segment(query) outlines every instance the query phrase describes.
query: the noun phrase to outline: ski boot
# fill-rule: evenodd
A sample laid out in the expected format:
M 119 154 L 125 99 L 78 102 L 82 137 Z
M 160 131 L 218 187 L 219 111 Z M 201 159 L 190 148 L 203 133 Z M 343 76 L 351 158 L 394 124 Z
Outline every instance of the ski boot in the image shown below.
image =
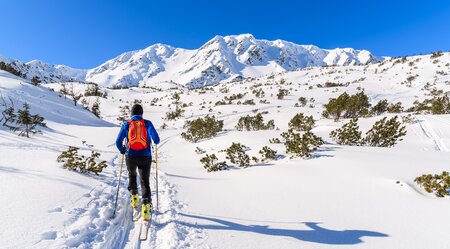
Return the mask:
M 145 203 L 147 204 L 142 204 L 141 211 L 142 209 L 141 214 L 142 212 L 142 218 L 146 221 L 150 220 L 150 215 L 152 207 L 153 206 L 149 203 Z
M 130 200 L 131 198 L 131 206 L 135 209 L 137 209 L 139 204 L 139 195 L 137 194 L 132 194 Z

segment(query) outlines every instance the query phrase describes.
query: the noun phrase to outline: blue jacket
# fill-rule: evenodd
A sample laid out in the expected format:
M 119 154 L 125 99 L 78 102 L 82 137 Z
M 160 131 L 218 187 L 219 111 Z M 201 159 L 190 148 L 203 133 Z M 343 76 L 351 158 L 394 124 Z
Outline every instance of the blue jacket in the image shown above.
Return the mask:
M 116 146 L 121 153 L 125 152 L 126 157 L 127 156 L 151 156 L 151 145 L 150 147 L 152 140 L 155 144 L 159 144 L 160 140 L 160 139 L 151 121 L 147 120 L 145 120 L 145 125 L 147 128 L 147 132 L 149 140 L 149 146 L 145 149 L 137 151 L 135 150 L 130 149 L 124 146 L 124 141 L 128 136 L 128 131 L 129 125 L 127 121 L 122 124 L 121 129 L 116 140 Z M 134 121 L 137 120 L 141 120 L 144 118 L 140 115 L 135 115 L 130 119 Z

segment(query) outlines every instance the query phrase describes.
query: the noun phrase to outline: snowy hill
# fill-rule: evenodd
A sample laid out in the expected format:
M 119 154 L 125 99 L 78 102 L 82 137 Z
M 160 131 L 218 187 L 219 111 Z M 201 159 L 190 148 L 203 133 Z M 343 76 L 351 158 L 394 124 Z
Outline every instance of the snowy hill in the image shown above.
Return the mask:
M 365 50 L 357 50 L 350 48 L 322 49 L 312 45 L 300 45 L 281 40 L 270 41 L 256 39 L 250 34 L 223 36 L 216 36 L 198 49 L 191 50 L 173 47 L 162 44 L 155 44 L 144 49 L 124 53 L 110 60 L 95 68 L 87 70 L 75 69 L 61 65 L 53 65 L 38 61 L 33 61 L 26 63 L 0 56 L 0 61 L 12 63 L 15 68 L 20 71 L 30 80 L 36 76 L 43 82 L 47 83 L 54 82 L 85 81 L 97 83 L 103 86 L 136 86 L 140 85 L 155 86 L 162 82 L 173 82 L 193 88 L 216 84 L 223 82 L 235 81 L 249 77 L 256 77 L 267 74 L 293 70 L 310 66 L 349 65 L 363 65 L 377 62 L 381 60 Z
M 2 61 L 9 64 L 18 71 L 22 73 L 26 79 L 30 80 L 37 76 L 39 80 L 44 83 L 57 82 L 84 82 L 87 71 L 88 70 L 76 69 L 63 65 L 54 65 L 43 62 L 38 60 L 34 60 L 27 63 L 24 63 L 18 60 L 13 59 L 5 57 L 0 55 L 0 61 Z
M 42 134 L 26 139 L 4 128 L 0 128 L 0 181 L 2 185 L 0 213 L 4 214 L 0 230 L 0 244 L 6 248 L 225 248 L 325 248 L 448 249 L 449 213 L 449 197 L 440 198 L 426 192 L 414 182 L 414 178 L 426 173 L 439 173 L 448 169 L 450 142 L 449 115 L 390 113 L 359 119 L 358 123 L 363 134 L 378 120 L 384 117 L 412 115 L 410 123 L 406 123 L 407 135 L 393 148 L 337 145 L 329 136 L 330 131 L 349 121 L 322 118 L 323 104 L 345 92 L 353 94 L 364 90 L 372 105 L 385 98 L 391 103 L 401 102 L 406 109 L 425 99 L 450 92 L 450 53 L 437 54 L 391 59 L 375 64 L 320 67 L 310 67 L 251 78 L 201 89 L 191 89 L 169 82 L 151 88 L 135 87 L 127 89 L 102 89 L 108 97 L 99 99 L 102 121 L 57 93 L 62 87 L 58 82 L 37 87 L 0 70 L 0 95 L 11 97 L 20 105 L 23 101 L 31 102 L 32 112 L 44 115 L 48 124 Z M 159 148 L 159 211 L 154 213 L 148 241 L 138 241 L 138 224 L 131 222 L 126 169 L 122 175 L 117 216 L 111 220 L 121 158 L 114 145 L 118 130 L 117 119 L 123 106 L 132 105 L 135 100 L 142 100 L 144 116 L 153 122 L 162 139 Z M 309 159 L 291 158 L 283 143 L 268 142 L 287 130 L 289 121 L 297 112 L 313 116 L 316 121 L 312 131 L 327 142 Z M 82 141 L 92 145 L 109 165 L 99 176 L 85 175 L 63 169 L 55 158 L 69 145 L 78 146 L 84 151 L 91 150 Z M 224 122 L 224 129 L 216 137 L 191 144 L 180 136 L 186 131 L 185 122 L 206 115 L 213 115 Z M 277 159 L 262 163 L 252 162 L 248 168 L 239 168 L 228 161 L 224 152 L 234 142 L 245 144 L 247 155 L 258 157 L 264 145 L 277 151 Z M 273 119 L 276 130 L 240 131 L 235 127 L 240 117 L 262 113 L 265 122 Z M 206 154 L 214 154 L 222 161 L 226 160 L 231 169 L 208 173 L 199 161 Z M 166 60 L 179 53 L 179 49 L 157 45 L 148 51 L 152 56 Z M 184 114 L 178 120 L 166 120 L 166 114 L 176 109 L 173 96 L 178 93 Z M 73 83 L 76 93 L 83 94 L 88 84 Z M 152 163 L 151 188 L 155 199 L 155 169 Z M 241 93 L 243 97 L 223 104 L 219 102 Z M 289 91 L 281 100 L 277 96 L 281 88 Z M 122 61 L 129 61 L 137 52 L 122 56 Z M 298 105 L 300 96 L 307 100 L 307 105 Z M 89 104 L 98 97 L 83 97 Z M 196 58 L 193 51 L 187 59 Z M 155 67 L 166 65 L 162 62 Z

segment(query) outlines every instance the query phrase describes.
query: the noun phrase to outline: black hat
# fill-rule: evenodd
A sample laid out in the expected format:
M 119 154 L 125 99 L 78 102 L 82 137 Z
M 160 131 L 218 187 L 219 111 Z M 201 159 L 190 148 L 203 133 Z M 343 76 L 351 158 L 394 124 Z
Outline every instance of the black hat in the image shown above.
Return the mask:
M 137 115 L 142 115 L 143 113 L 143 108 L 140 104 L 137 104 L 133 105 L 133 106 L 131 110 L 131 114 L 132 116 Z

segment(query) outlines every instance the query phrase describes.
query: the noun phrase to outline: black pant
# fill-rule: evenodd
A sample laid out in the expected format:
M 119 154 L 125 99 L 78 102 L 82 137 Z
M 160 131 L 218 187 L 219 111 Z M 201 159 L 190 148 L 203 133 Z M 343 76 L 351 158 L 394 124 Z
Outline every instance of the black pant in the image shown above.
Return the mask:
M 142 193 L 142 201 L 144 204 L 151 203 L 151 193 L 149 181 L 150 181 L 150 173 L 151 163 L 152 159 L 151 156 L 127 156 L 126 158 L 127 170 L 128 168 L 129 183 L 128 190 L 133 194 L 138 194 L 138 190 L 136 178 L 137 176 L 136 169 L 138 169 L 140 178 L 141 189 Z

